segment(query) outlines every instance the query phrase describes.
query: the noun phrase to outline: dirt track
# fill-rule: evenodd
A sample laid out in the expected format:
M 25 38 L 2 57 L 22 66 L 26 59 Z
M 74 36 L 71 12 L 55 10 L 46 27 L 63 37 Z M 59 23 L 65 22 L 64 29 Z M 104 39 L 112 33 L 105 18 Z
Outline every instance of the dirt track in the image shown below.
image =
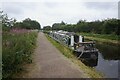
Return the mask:
M 28 66 L 27 71 L 28 69 L 28 72 L 24 74 L 25 75 L 21 77 L 28 78 L 81 78 L 86 77 L 82 74 L 84 74 L 79 68 L 78 66 L 73 63 L 63 55 L 50 43 L 42 32 L 41 31 L 38 35 L 37 44 L 37 48 L 36 48 L 34 53 L 33 56 L 33 62 L 31 66 Z

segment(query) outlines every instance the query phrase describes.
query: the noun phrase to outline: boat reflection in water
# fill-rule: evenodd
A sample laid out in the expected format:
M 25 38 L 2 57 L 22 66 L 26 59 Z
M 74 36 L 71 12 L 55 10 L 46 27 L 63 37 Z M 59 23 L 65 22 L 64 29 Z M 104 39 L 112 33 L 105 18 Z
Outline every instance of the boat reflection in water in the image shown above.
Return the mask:
M 88 53 L 87 53 L 81 56 L 82 57 L 78 59 L 82 61 L 80 62 L 83 62 L 86 66 L 93 67 L 97 66 L 98 64 L 98 53 L 97 52 L 95 53 L 90 53 L 92 54 Z M 76 53 L 76 57 L 77 55 L 77 58 L 79 53 L 73 52 Z
M 89 60 L 85 59 L 81 59 L 81 60 L 86 66 L 93 67 L 97 66 L 98 62 L 98 58 L 96 59 L 91 59 Z

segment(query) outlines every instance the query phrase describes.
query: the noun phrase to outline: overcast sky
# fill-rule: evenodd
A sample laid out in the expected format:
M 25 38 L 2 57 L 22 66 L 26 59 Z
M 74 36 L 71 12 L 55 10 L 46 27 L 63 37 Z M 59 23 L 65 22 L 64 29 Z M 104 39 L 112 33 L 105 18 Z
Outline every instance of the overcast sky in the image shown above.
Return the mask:
M 93 0 L 85 0 L 84 2 L 79 0 L 60 0 L 38 0 L 30 0 L 28 3 L 28 0 L 22 0 L 18 2 L 19 1 L 13 0 L 9 1 L 5 0 L 3 1 L 2 2 L 2 7 L 1 9 L 5 12 L 3 13 L 7 13 L 9 17 L 11 17 L 15 18 L 19 21 L 23 20 L 28 17 L 34 20 L 37 20 L 41 25 L 42 26 L 50 25 L 50 27 L 53 23 L 57 23 L 63 21 L 67 23 L 71 23 L 72 24 L 77 23 L 80 19 L 90 21 L 98 20 L 102 20 L 108 18 L 117 18 L 118 16 L 118 0 L 106 0 L 106 3 L 105 0 L 104 0 L 100 2 Z

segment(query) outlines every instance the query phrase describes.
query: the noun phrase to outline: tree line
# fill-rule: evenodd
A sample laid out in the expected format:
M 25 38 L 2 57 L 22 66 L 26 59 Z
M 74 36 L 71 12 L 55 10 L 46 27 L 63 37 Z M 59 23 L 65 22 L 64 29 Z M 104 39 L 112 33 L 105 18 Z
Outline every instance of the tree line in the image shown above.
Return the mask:
M 63 30 L 71 32 L 84 32 L 88 33 L 103 34 L 111 34 L 120 35 L 120 20 L 119 19 L 111 18 L 113 19 L 108 19 L 100 21 L 100 20 L 89 22 L 88 22 L 84 20 L 80 20 L 75 24 L 68 24 L 62 21 L 61 23 L 55 23 L 50 27 L 51 26 L 46 26 L 42 29 L 45 30 Z
M 1 24 L 0 26 L 2 26 L 2 29 L 3 31 L 7 31 L 14 28 L 23 29 L 41 29 L 41 27 L 40 23 L 35 20 L 31 20 L 30 18 L 27 18 L 20 22 L 17 22 L 17 20 L 13 18 L 9 18 L 8 15 L 3 13 L 3 11 L 0 11 L 0 17 L 1 15 L 0 19 L 1 18 L 2 25 Z

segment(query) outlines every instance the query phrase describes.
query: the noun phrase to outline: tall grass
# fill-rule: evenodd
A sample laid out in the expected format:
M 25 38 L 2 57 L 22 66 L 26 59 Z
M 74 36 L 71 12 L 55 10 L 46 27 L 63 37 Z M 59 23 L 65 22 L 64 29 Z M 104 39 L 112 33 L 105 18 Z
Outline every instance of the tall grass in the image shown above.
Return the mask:
M 88 67 L 81 62 L 81 61 L 77 59 L 73 53 L 73 51 L 69 48 L 68 47 L 61 44 L 51 38 L 47 35 L 46 34 L 47 39 L 59 50 L 60 50 L 60 52 L 68 58 L 74 63 L 78 65 L 81 70 L 87 75 L 84 75 L 89 77 L 87 78 L 102 78 L 103 76 L 103 74 L 96 71 L 94 68 Z
M 32 62 L 31 58 L 31 54 L 33 51 L 34 50 L 37 36 L 37 32 L 30 32 L 15 34 L 17 33 L 6 32 L 8 33 L 3 33 L 2 46 L 2 61 L 3 63 L 2 68 L 2 72 L 3 78 L 7 78 L 12 77 L 13 74 L 17 73 L 23 69 L 22 66 L 22 64 L 30 63 Z

